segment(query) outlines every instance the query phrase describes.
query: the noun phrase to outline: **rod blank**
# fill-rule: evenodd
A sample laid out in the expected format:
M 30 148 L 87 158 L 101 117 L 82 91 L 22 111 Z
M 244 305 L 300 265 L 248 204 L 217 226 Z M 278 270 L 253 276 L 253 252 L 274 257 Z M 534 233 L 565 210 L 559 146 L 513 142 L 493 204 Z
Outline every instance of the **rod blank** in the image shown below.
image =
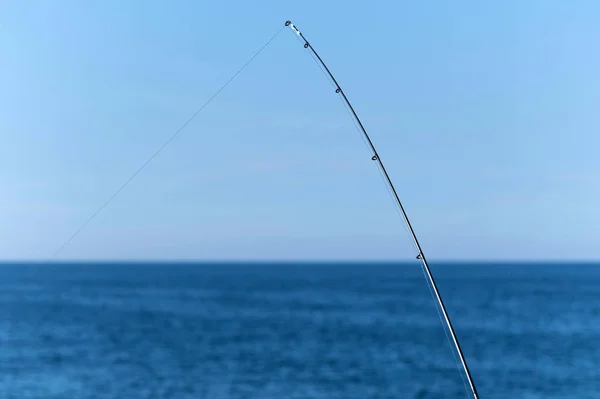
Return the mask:
M 454 346 L 458 354 L 472 392 L 474 399 L 480 399 L 469 369 L 448 314 L 423 251 L 396 190 L 372 141 L 358 116 L 343 90 L 329 69 L 313 47 L 299 30 L 289 19 L 284 25 L 290 27 L 304 42 L 304 47 L 311 51 L 318 61 L 323 67 L 337 88 L 335 93 L 339 93 L 350 110 L 369 146 L 372 151 L 372 160 L 377 162 L 381 170 L 399 208 L 416 247 L 418 253 L 416 258 L 420 260 L 426 273 L 427 278 L 433 289 L 437 301 L 442 311 L 444 320 L 450 332 Z

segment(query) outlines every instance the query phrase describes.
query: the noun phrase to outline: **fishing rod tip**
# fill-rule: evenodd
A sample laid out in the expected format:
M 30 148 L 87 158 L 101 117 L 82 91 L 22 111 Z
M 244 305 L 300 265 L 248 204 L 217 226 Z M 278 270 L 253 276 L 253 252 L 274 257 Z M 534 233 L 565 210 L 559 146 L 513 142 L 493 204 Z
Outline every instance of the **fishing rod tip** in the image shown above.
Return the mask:
M 288 19 L 285 23 L 285 26 L 289 26 L 297 35 L 302 36 L 300 32 L 296 26 L 289 20 Z

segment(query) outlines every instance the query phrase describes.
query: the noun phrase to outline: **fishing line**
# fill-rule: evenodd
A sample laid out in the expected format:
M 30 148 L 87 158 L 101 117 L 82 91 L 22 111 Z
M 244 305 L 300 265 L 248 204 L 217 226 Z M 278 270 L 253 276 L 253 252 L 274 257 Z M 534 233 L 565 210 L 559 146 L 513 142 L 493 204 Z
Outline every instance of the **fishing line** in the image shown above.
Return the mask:
M 338 96 L 338 97 L 344 106 L 345 109 L 353 122 L 353 124 L 355 128 L 359 134 L 361 140 L 367 149 L 370 151 L 370 148 L 368 143 L 365 138 L 360 129 L 360 127 L 354 119 L 350 109 L 349 109 L 347 105 L 342 98 Z
M 323 67 L 335 85 L 335 92 L 339 93 L 350 110 L 354 120 L 359 127 L 369 148 L 372 155 L 371 159 L 377 162 L 391 192 L 406 224 L 418 253 L 416 258 L 421 260 L 423 269 L 427 280 L 430 284 L 449 332 L 469 384 L 474 399 L 479 399 L 479 396 L 457 337 L 429 266 L 410 221 L 400 199 L 379 155 L 374 146 L 366 130 L 344 92 L 331 72 L 313 47 L 295 25 L 290 21 L 286 21 L 285 26 L 289 26 L 292 30 L 304 43 L 304 48 L 310 51 Z
M 422 264 L 420 264 L 420 269 L 422 270 L 425 280 L 429 292 L 444 332 L 444 335 L 446 339 L 456 364 L 457 369 L 466 392 L 469 392 L 467 381 L 465 381 L 465 377 L 458 358 L 452 344 L 450 335 L 448 330 L 444 322 L 443 316 L 436 300 L 435 299 L 435 295 L 431 285 L 427 277 L 426 271 Z M 379 175 L 386 188 L 386 191 L 390 197 L 394 201 L 393 194 L 387 185 L 383 173 L 379 167 L 378 169 Z M 403 224 L 404 229 L 407 235 L 410 236 L 410 232 L 405 224 Z M 395 209 L 399 216 L 402 216 L 400 211 L 396 206 Z
M 223 84 L 190 118 L 176 130 L 174 134 L 151 156 L 108 198 L 67 240 L 54 252 L 53 257 L 62 251 L 64 247 L 70 243 L 109 203 L 143 171 L 150 162 L 156 158 L 188 125 L 195 118 L 252 62 L 282 31 L 285 26 L 279 29 L 274 35 L 259 48 L 239 70 L 232 75 L 230 79 Z
M 453 357 L 463 385 L 467 394 L 469 393 L 468 385 L 468 381 L 466 381 L 465 377 L 455 350 L 452 343 L 450 334 L 444 322 L 443 316 L 436 300 L 433 289 L 427 277 L 426 270 L 421 262 L 420 267 L 422 271 L 436 311 L 444 332 L 444 335 L 446 339 Z M 384 175 L 380 168 L 378 168 L 379 174 L 383 182 L 390 199 L 394 200 L 392 192 L 386 183 Z M 407 226 L 403 224 L 404 229 L 407 235 L 410 236 L 410 232 Z M 399 216 L 402 216 L 398 207 L 394 207 Z
M 338 96 L 349 116 L 350 116 L 354 126 L 358 132 L 362 142 L 369 151 L 370 149 L 369 145 L 361 131 L 359 126 L 353 116 L 348 106 L 342 98 Z M 380 168 L 378 168 L 378 173 L 391 200 L 394 201 L 394 197 L 392 192 L 390 189 Z M 409 238 L 410 236 L 410 232 L 405 224 L 402 224 L 403 228 Z M 398 207 L 394 207 L 395 210 L 400 217 L 403 217 Z
M 468 386 L 468 381 L 466 381 L 461 368 L 460 362 L 454 349 L 451 340 L 449 332 L 444 322 L 443 316 L 441 312 L 438 304 L 435 299 L 435 295 L 427 276 L 424 266 L 420 263 L 420 267 L 424 275 L 426 284 L 431 295 L 438 316 L 443 328 L 444 334 L 449 346 L 457 367 L 463 385 L 468 395 L 469 391 Z M 370 148 L 359 126 L 352 115 L 351 111 L 343 99 L 344 98 L 339 97 L 345 109 L 351 117 L 354 126 L 357 130 L 366 148 L 370 150 Z M 394 196 L 386 181 L 385 177 L 380 167 L 378 169 L 379 175 L 391 200 L 394 201 Z M 410 237 L 410 232 L 406 224 L 403 224 L 405 233 Z M 322 72 L 326 73 L 319 64 L 315 57 L 311 54 L 312 58 L 319 66 Z M 402 213 L 398 207 L 394 207 L 395 210 L 400 217 L 402 217 Z M 327 80 L 332 83 L 330 79 Z
M 342 103 L 344 108 L 348 113 L 353 124 L 366 147 L 366 148 L 370 150 L 369 144 L 367 142 L 360 128 L 352 114 L 351 110 L 346 103 L 343 98 L 337 96 Z M 334 89 L 337 89 L 337 86 L 328 73 L 323 67 L 322 65 L 312 52 L 309 52 L 310 56 L 323 74 L 326 78 L 327 81 L 331 84 Z M 298 40 L 304 44 L 304 40 L 302 40 L 298 35 L 294 35 Z
M 421 269 L 424 275 L 428 289 L 431 295 L 437 313 L 443 328 L 445 336 L 456 364 L 462 382 L 466 392 L 469 392 L 468 386 L 468 382 L 465 378 L 464 373 L 461 368 L 460 362 L 455 350 L 452 346 L 450 334 L 448 330 L 443 321 L 443 316 L 439 307 L 435 299 L 435 295 L 432 287 L 428 280 L 425 268 L 421 264 Z
M 311 57 L 328 82 L 332 85 L 332 87 L 336 88 L 336 86 L 327 73 L 323 68 L 316 58 L 312 53 L 309 53 Z M 301 39 L 299 38 L 297 39 L 301 41 Z
M 446 339 L 453 357 L 463 385 L 467 394 L 469 394 L 468 383 L 465 379 L 464 373 L 461 367 L 460 362 L 452 343 L 450 334 L 447 327 L 444 322 L 443 316 L 438 303 L 435 298 L 435 294 L 430 282 L 428 280 L 426 271 L 422 263 L 420 263 L 420 269 L 422 270 L 425 280 L 429 292 L 444 332 L 444 335 Z M 386 182 L 385 177 L 380 167 L 378 169 L 379 175 L 383 182 L 390 199 L 394 200 L 393 194 Z M 410 236 L 410 232 L 406 224 L 402 224 L 407 235 Z M 398 207 L 395 207 L 396 212 L 402 217 L 402 215 Z
M 427 277 L 427 274 L 424 265 L 420 262 L 420 269 L 422 270 L 425 280 L 429 292 L 444 332 L 444 334 L 453 357 L 463 385 L 467 394 L 469 394 L 468 383 L 465 379 L 464 373 L 461 367 L 460 362 L 452 343 L 450 333 L 444 321 L 439 305 L 436 300 L 434 291 Z M 394 196 L 386 181 L 384 174 L 380 167 L 378 167 L 379 175 L 391 200 L 394 201 Z M 410 237 L 410 232 L 406 224 L 402 224 L 405 232 Z M 401 211 L 398 207 L 394 207 L 398 215 L 402 217 Z M 368 145 L 363 136 L 363 141 L 368 148 Z M 355 121 L 354 126 L 359 129 Z M 339 99 L 343 102 L 343 99 Z
M 349 115 L 353 125 L 358 133 L 361 140 L 367 149 L 370 150 L 370 148 L 360 128 L 352 114 L 350 109 L 344 100 L 339 95 L 338 97 L 347 113 Z M 335 88 L 337 88 L 335 84 L 331 79 L 327 73 L 314 55 L 310 51 L 309 53 L 313 60 L 325 77 L 328 82 Z M 378 169 L 380 177 L 381 177 L 387 192 L 391 199 L 393 200 L 393 195 L 385 181 L 385 178 L 382 173 L 380 169 Z M 410 234 L 405 224 L 403 224 L 406 233 L 409 237 Z M 401 214 L 397 207 L 394 208 L 400 217 Z M 296 35 L 294 36 L 303 43 L 302 39 Z

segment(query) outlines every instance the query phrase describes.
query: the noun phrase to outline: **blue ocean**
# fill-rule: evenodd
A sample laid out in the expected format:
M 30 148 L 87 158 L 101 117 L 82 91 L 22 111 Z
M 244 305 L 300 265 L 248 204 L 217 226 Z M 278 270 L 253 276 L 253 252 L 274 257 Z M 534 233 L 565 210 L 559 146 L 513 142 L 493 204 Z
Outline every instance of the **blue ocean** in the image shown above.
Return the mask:
M 301 398 L 330 399 L 401 398 L 470 398 L 420 265 L 416 263 L 246 263 L 0 264 L 0 399 L 80 399 Z M 600 265 L 568 263 L 495 264 L 491 263 L 433 263 L 432 268 L 481 398 L 490 399 L 600 398 Z

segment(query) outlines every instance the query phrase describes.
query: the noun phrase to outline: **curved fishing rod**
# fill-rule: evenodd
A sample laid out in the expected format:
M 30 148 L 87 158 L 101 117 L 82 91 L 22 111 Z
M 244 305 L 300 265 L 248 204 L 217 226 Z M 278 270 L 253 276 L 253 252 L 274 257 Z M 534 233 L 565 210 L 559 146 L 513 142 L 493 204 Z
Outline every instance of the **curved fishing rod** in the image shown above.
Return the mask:
M 310 43 L 292 22 L 288 20 L 285 22 L 285 26 L 289 26 L 304 42 L 304 48 L 309 49 L 323 67 L 328 75 L 331 79 L 336 87 L 335 92 L 340 94 L 351 112 L 357 123 L 373 154 L 371 159 L 377 162 L 394 197 L 418 251 L 417 259 L 421 260 L 428 279 L 432 286 L 438 303 L 442 311 L 444 319 L 450 332 L 455 347 L 457 351 L 474 397 L 475 399 L 479 399 L 479 396 L 453 327 L 429 266 L 410 221 L 392 182 L 376 149 L 361 121 L 355 111 L 341 87 L 329 69 Z

